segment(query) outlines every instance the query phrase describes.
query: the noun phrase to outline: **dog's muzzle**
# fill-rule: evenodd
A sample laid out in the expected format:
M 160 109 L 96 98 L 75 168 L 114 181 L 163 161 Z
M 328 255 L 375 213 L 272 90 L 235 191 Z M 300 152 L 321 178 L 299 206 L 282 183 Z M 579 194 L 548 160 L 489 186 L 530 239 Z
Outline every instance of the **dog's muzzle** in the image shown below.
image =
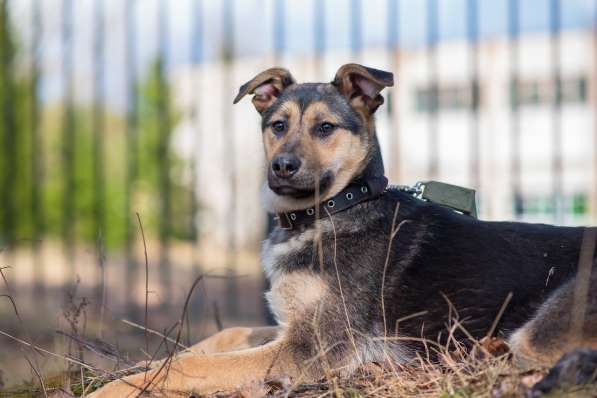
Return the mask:
M 271 190 L 278 195 L 283 196 L 289 196 L 294 198 L 301 199 L 315 196 L 316 192 L 316 184 L 319 184 L 319 195 L 323 195 L 329 188 L 332 184 L 334 177 L 331 172 L 326 172 L 317 182 L 313 176 L 313 174 L 305 170 L 302 170 L 289 178 L 280 178 L 274 173 L 273 168 L 270 168 L 268 175 L 268 185 Z

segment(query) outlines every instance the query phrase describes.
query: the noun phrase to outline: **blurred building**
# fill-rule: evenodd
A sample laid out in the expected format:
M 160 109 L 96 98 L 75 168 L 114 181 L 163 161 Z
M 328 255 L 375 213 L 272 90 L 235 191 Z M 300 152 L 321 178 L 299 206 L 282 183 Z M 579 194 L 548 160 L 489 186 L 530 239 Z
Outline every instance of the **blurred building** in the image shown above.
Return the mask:
M 561 61 L 558 68 L 559 82 L 554 79 L 554 66 L 550 61 L 553 44 L 549 35 L 542 33 L 523 35 L 517 43 L 518 63 L 512 64 L 512 44 L 505 38 L 479 42 L 475 59 L 469 41 L 446 41 L 437 43 L 431 64 L 429 48 L 421 47 L 390 54 L 384 49 L 365 49 L 358 57 L 363 64 L 396 72 L 396 89 L 385 92 L 386 104 L 377 112 L 378 130 L 389 175 L 393 183 L 410 184 L 431 178 L 475 188 L 479 191 L 480 218 L 494 220 L 520 219 L 535 222 L 555 222 L 574 225 L 595 222 L 597 214 L 594 204 L 597 193 L 596 158 L 597 154 L 593 123 L 595 77 L 592 58 L 594 39 L 589 31 L 571 31 L 560 34 Z M 197 185 L 200 203 L 205 204 L 201 225 L 204 235 L 220 241 L 226 238 L 226 220 L 230 220 L 230 208 L 237 208 L 233 219 L 237 242 L 242 245 L 262 239 L 266 219 L 262 213 L 259 201 L 259 189 L 264 175 L 258 116 L 248 100 L 233 107 L 231 101 L 240 85 L 262 70 L 275 64 L 273 59 L 239 58 L 232 64 L 211 63 L 193 67 L 181 67 L 175 74 L 175 95 L 184 115 L 177 129 L 175 145 L 183 156 L 190 158 L 199 150 Z M 330 81 L 339 66 L 354 59 L 343 53 L 330 51 L 321 59 L 305 55 L 284 57 L 277 63 L 289 68 L 298 81 Z M 430 166 L 433 136 L 437 141 L 436 174 Z M 472 170 L 471 158 L 476 153 L 479 160 L 478 169 Z M 518 175 L 512 165 L 517 155 L 520 163 Z M 476 133 L 479 149 L 471 148 Z M 471 77 L 476 66 L 478 83 Z M 516 180 L 521 191 L 515 196 Z M 553 160 L 561 156 L 561 167 Z M 554 205 L 554 188 L 558 199 Z

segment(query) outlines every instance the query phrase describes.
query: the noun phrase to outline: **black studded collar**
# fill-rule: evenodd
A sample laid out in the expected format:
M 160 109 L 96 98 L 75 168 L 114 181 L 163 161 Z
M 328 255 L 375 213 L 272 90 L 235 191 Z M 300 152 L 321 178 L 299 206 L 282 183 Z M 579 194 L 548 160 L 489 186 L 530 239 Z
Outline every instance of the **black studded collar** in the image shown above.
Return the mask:
M 291 230 L 300 225 L 305 225 L 313 223 L 316 219 L 325 217 L 329 215 L 341 212 L 360 203 L 376 198 L 384 192 L 387 186 L 388 182 L 387 178 L 382 177 L 367 179 L 357 179 L 352 182 L 337 194 L 316 206 L 305 209 L 281 213 L 277 213 L 277 217 L 279 227 L 286 230 Z

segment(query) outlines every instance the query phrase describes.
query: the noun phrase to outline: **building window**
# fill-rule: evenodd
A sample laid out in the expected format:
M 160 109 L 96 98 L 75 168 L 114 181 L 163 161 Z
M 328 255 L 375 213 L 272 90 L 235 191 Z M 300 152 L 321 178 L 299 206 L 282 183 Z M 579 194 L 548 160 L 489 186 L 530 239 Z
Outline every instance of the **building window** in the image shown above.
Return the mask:
M 417 112 L 424 113 L 431 113 L 439 111 L 457 111 L 477 108 L 479 101 L 479 89 L 477 84 L 472 83 L 461 85 L 443 85 L 439 87 L 435 85 L 417 88 L 415 94 L 415 108 Z
M 425 88 L 419 88 L 416 90 L 415 101 L 416 110 L 419 112 L 423 112 L 427 113 L 436 112 L 437 110 L 438 98 L 436 90 L 427 87 Z
M 587 79 L 584 77 L 574 77 L 570 78 L 559 79 L 556 83 L 554 80 L 530 80 L 518 81 L 515 79 L 511 80 L 510 89 L 511 104 L 513 107 L 520 106 L 535 106 L 553 104 L 555 97 L 562 103 L 585 103 L 587 100 Z
M 555 214 L 555 208 L 552 196 L 519 196 L 514 202 L 514 208 L 515 214 L 535 217 L 552 216 Z M 588 195 L 585 193 L 577 193 L 575 194 L 562 197 L 562 210 L 564 215 L 571 216 L 575 218 L 588 216 Z
M 561 94 L 563 102 L 574 103 L 583 103 L 587 102 L 587 80 L 584 76 L 579 78 L 562 80 L 561 85 Z

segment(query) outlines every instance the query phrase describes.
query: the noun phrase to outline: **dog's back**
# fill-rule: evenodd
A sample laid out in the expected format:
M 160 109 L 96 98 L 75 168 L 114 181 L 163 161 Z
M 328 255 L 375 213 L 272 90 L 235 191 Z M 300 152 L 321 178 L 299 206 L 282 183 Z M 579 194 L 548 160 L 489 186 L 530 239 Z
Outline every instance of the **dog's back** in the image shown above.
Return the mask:
M 557 227 L 549 225 L 506 222 L 490 222 L 480 221 L 439 206 L 418 201 L 400 193 L 388 194 L 389 208 L 400 202 L 400 220 L 406 220 L 398 234 L 394 252 L 396 268 L 393 275 L 387 276 L 396 280 L 391 319 L 399 320 L 417 312 L 426 311 L 425 315 L 400 322 L 400 332 L 416 336 L 422 334 L 435 340 L 441 333 L 445 335 L 450 316 L 457 318 L 472 336 L 480 338 L 488 333 L 502 306 L 511 293 L 511 298 L 497 325 L 497 332 L 504 336 L 508 336 L 536 316 L 546 306 L 555 306 L 553 297 L 568 296 L 574 285 L 584 228 Z M 597 330 L 597 289 L 593 288 L 590 293 L 585 329 Z M 554 312 L 560 325 L 564 326 L 569 322 L 567 317 L 562 318 L 557 308 Z M 594 275 L 591 285 L 597 286 Z M 562 331 L 551 328 L 554 334 Z M 558 300 L 559 305 L 566 304 Z

